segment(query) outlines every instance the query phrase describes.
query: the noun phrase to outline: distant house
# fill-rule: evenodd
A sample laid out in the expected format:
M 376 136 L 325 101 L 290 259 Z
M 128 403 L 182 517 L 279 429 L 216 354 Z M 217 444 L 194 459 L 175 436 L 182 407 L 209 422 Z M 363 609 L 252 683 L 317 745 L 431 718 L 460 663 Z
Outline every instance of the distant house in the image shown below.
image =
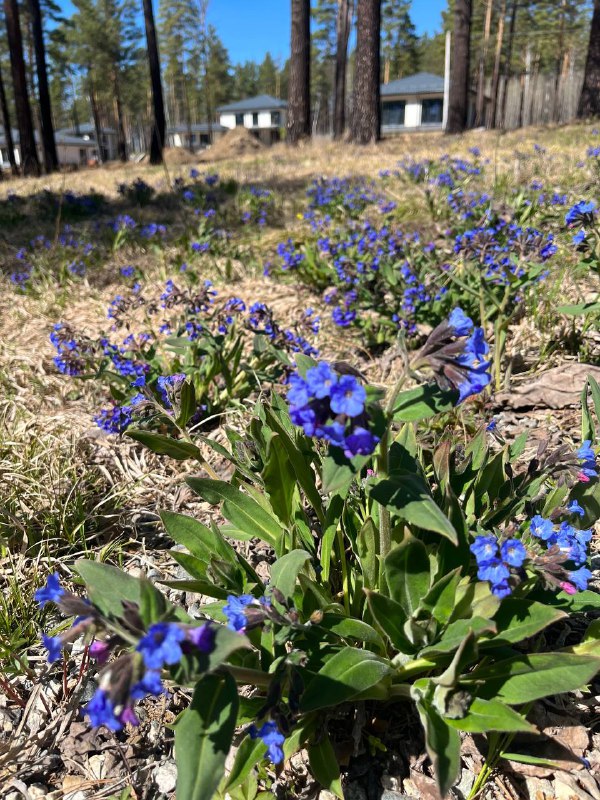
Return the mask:
M 101 153 L 98 152 L 96 130 L 93 122 L 88 122 L 72 128 L 66 128 L 56 131 L 56 137 L 61 136 L 75 138 L 86 143 L 91 142 L 95 146 L 96 150 L 94 157 L 100 156 L 105 162 L 118 159 L 118 139 L 117 132 L 114 128 L 108 127 L 102 127 L 100 131 L 101 141 Z
M 95 141 L 82 139 L 78 137 L 69 136 L 60 132 L 55 132 L 55 139 L 58 158 L 60 166 L 78 166 L 87 164 L 96 157 L 97 150 Z M 0 169 L 10 169 L 10 164 L 8 151 L 4 129 L 0 125 Z M 21 165 L 19 133 L 17 129 L 12 129 L 12 135 L 16 165 Z M 36 131 L 35 135 L 40 161 L 42 161 L 42 151 Z
M 167 143 L 168 147 L 185 148 L 192 150 L 200 149 L 210 146 L 218 138 L 227 132 L 228 128 L 218 123 L 209 124 L 204 122 L 188 125 L 169 126 L 167 130 Z
M 392 81 L 381 86 L 382 122 L 382 134 L 414 130 L 441 130 L 443 123 L 444 99 L 444 78 L 430 73 L 422 72 Z
M 220 125 L 226 128 L 231 129 L 238 127 L 245 127 L 264 141 L 270 143 L 279 139 L 281 130 L 286 124 L 287 102 L 268 95 L 260 95 L 221 106 L 217 110 Z

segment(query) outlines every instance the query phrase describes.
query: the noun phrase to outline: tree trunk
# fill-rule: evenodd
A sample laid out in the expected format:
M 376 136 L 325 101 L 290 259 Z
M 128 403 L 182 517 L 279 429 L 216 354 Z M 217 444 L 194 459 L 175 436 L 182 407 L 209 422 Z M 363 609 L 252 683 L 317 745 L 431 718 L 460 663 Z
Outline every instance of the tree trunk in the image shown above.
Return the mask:
M 152 0 L 143 0 L 144 16 L 149 64 L 151 82 L 153 111 L 152 120 L 152 129 L 150 149 L 150 164 L 160 164 L 163 160 L 163 150 L 165 142 L 165 115 L 160 70 L 160 64 L 155 25 L 152 4 Z
M 594 5 L 587 56 L 584 75 L 584 80 L 578 106 L 577 117 L 582 119 L 592 117 L 600 114 L 600 0 L 594 0 Z
M 124 126 L 124 118 L 119 78 L 116 68 L 113 74 L 115 113 L 117 124 L 117 147 L 119 159 L 123 162 L 127 162 L 127 147 Z
M 50 96 L 48 84 L 46 57 L 44 42 L 40 0 L 29 0 L 30 11 L 32 20 L 32 27 L 38 85 L 44 165 L 47 174 L 57 170 L 59 166 L 54 134 Z
M 291 144 L 297 144 L 301 139 L 310 137 L 310 0 L 291 0 L 291 55 L 289 65 L 289 76 L 287 130 L 287 141 Z
M 4 9 L 8 39 L 17 123 L 19 131 L 19 145 L 23 175 L 40 175 L 40 168 L 34 134 L 33 123 L 27 88 L 27 83 L 17 0 L 4 0 Z
M 0 73 L 0 111 L 2 115 L 2 119 L 5 135 L 5 140 L 8 151 L 8 156 L 11 169 L 13 175 L 19 175 L 19 170 L 15 159 L 14 144 L 9 111 L 5 89 L 1 70 Z
M 91 68 L 88 66 L 88 77 L 90 88 L 90 102 L 96 136 L 99 163 L 103 163 L 108 160 L 108 154 L 103 144 L 101 123 L 94 83 L 91 72 Z
M 499 15 L 495 53 L 491 89 L 491 108 L 487 127 L 491 128 L 495 128 L 497 115 L 499 87 L 501 60 L 506 11 L 506 0 L 502 0 Z
M 347 53 L 354 0 L 338 0 L 337 27 L 337 39 L 334 84 L 334 138 L 338 139 L 343 136 L 345 128 L 346 84 L 347 76 Z
M 554 90 L 552 112 L 552 121 L 558 122 L 560 115 L 560 106 L 559 102 L 561 75 L 563 69 L 565 53 L 564 51 L 565 15 L 566 0 L 561 0 L 559 26 L 559 33 L 557 51 L 557 55 L 555 64 L 554 85 Z
M 451 74 L 449 98 L 448 118 L 446 130 L 447 133 L 461 133 L 467 126 L 468 120 L 470 56 L 470 38 L 472 5 L 471 0 L 455 0 L 453 56 Z
M 529 76 L 531 68 L 531 47 L 528 43 L 526 50 L 525 66 L 524 70 L 521 74 L 520 83 L 520 97 L 519 112 L 517 126 L 519 128 L 523 127 L 524 123 L 525 101 L 529 86 Z
M 513 0 L 513 4 L 511 9 L 511 13 L 509 31 L 509 36 L 507 46 L 507 50 L 504 68 L 504 81 L 501 108 L 501 113 L 502 127 L 506 129 L 506 110 L 508 91 L 508 86 L 511 73 L 511 66 L 513 46 L 518 4 L 518 0 Z
M 478 71 L 476 110 L 474 126 L 479 127 L 484 124 L 485 108 L 485 69 L 489 44 L 493 6 L 493 0 L 486 0 L 486 11 L 482 44 L 480 49 Z
M 380 44 L 381 22 L 381 0 L 357 0 L 357 35 L 353 117 L 352 122 L 352 140 L 360 145 L 380 140 L 381 118 L 380 85 Z

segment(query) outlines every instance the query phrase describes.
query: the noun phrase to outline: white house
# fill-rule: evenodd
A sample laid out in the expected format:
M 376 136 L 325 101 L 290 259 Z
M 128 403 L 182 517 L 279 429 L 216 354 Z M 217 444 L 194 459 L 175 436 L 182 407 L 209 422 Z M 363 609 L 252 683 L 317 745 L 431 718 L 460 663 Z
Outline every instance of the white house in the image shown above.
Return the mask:
M 97 156 L 96 141 L 84 140 L 78 137 L 72 137 L 60 132 L 55 132 L 55 141 L 58 159 L 61 166 L 73 165 L 77 166 L 86 165 Z M 4 129 L 0 125 L 0 169 L 10 169 L 10 165 Z M 16 165 L 21 164 L 19 134 L 17 129 L 12 129 L 12 135 Z M 41 146 L 36 132 L 34 132 L 40 163 L 43 159 Z
M 442 130 L 444 115 L 444 78 L 430 73 L 421 72 L 414 75 L 392 81 L 381 86 L 382 122 L 382 133 L 395 133 L 414 130 Z
M 228 128 L 218 123 L 209 124 L 204 122 L 186 125 L 169 126 L 167 130 L 167 144 L 169 147 L 186 148 L 194 151 L 211 145 L 218 138 L 227 132 Z
M 251 131 L 260 138 L 268 142 L 277 141 L 280 137 L 280 131 L 286 124 L 287 102 L 268 95 L 260 95 L 221 106 L 217 109 L 220 125 L 226 128 L 244 127 Z
M 63 136 L 77 139 L 80 141 L 87 143 L 91 142 L 96 149 L 94 156 L 98 157 L 98 152 L 96 130 L 93 122 L 88 122 L 72 128 L 66 128 L 56 131 L 56 137 Z M 100 131 L 103 160 L 109 161 L 118 159 L 118 142 L 117 131 L 110 127 L 102 127 Z

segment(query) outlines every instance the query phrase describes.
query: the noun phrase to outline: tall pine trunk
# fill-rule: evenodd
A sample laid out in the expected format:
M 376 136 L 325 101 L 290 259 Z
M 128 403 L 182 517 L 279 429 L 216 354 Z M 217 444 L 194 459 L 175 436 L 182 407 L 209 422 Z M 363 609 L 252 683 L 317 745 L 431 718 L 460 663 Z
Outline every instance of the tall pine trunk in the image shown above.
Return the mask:
M 501 123 L 503 128 L 506 128 L 506 110 L 508 93 L 508 89 L 511 72 L 511 64 L 512 58 L 514 37 L 516 25 L 516 21 L 518 6 L 518 0 L 513 0 L 513 4 L 511 9 L 511 13 L 509 29 L 509 36 L 507 44 L 507 50 L 504 67 L 504 74 L 503 89 L 501 105 Z
M 127 162 L 127 148 L 124 123 L 124 118 L 122 101 L 119 77 L 116 66 L 113 73 L 114 99 L 114 105 L 117 124 L 117 148 L 119 160 L 123 162 Z
M 583 85 L 579 101 L 577 114 L 578 118 L 589 118 L 600 114 L 600 0 L 594 0 L 594 5 Z
M 152 117 L 152 128 L 150 150 L 150 164 L 160 164 L 163 160 L 163 150 L 165 142 L 165 113 L 160 71 L 160 63 L 152 3 L 152 0 L 143 0 L 144 16 L 148 54 L 151 83 L 153 112 Z
M 454 40 L 452 52 L 452 62 L 449 97 L 448 115 L 446 133 L 461 133 L 467 126 L 468 120 L 470 58 L 470 41 L 472 6 L 471 0 L 455 0 L 454 25 Z
M 302 139 L 310 136 L 310 0 L 291 0 L 291 54 L 289 68 L 288 108 L 287 119 L 287 141 L 291 144 L 295 144 Z
M 47 72 L 46 57 L 43 34 L 43 30 L 40 0 L 29 0 L 32 23 L 33 41 L 34 45 L 38 87 L 44 167 L 47 174 L 57 170 L 59 166 L 55 140 Z
M 490 128 L 495 128 L 497 116 L 501 61 L 506 11 L 506 0 L 502 0 L 499 14 L 494 62 L 491 89 L 491 108 L 487 125 Z
M 381 23 L 381 0 L 357 0 L 357 39 L 355 64 L 354 98 L 352 120 L 352 140 L 360 145 L 380 140 L 381 118 L 380 85 L 380 45 Z
M 338 139 L 343 136 L 345 128 L 347 61 L 347 54 L 350 28 L 353 12 L 353 0 L 338 0 L 336 32 L 336 53 L 334 83 L 334 138 Z
M 9 111 L 4 83 L 1 71 L 0 72 L 0 111 L 2 115 L 2 119 L 5 135 L 5 140 L 8 151 L 8 156 L 11 169 L 13 175 L 18 175 L 19 170 L 15 159 L 14 144 Z
M 489 45 L 490 32 L 493 7 L 493 0 L 486 0 L 486 10 L 483 37 L 480 49 L 479 58 L 476 107 L 476 112 L 474 126 L 479 127 L 483 125 L 485 121 L 485 70 Z
M 24 175 L 40 175 L 40 168 L 34 134 L 33 123 L 27 88 L 27 82 L 17 0 L 4 0 L 4 8 L 9 48 L 14 94 L 14 99 L 19 135 L 19 144 L 22 170 Z
M 90 102 L 92 113 L 95 131 L 98 150 L 98 157 L 99 163 L 105 163 L 108 159 L 108 154 L 103 142 L 100 116 L 96 92 L 91 69 L 88 65 L 87 71 L 90 90 Z

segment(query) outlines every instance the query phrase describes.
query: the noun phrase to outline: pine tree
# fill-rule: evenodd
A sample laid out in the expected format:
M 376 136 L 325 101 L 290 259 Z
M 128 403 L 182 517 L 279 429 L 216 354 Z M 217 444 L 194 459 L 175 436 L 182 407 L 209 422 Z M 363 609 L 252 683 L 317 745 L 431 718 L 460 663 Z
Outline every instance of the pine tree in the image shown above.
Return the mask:
M 42 147 L 45 171 L 49 173 L 57 170 L 59 166 L 54 134 L 52 111 L 48 81 L 45 49 L 40 0 L 28 0 L 32 23 L 32 31 L 34 44 L 41 123 Z
M 19 145 L 23 175 L 40 175 L 40 168 L 34 134 L 33 121 L 29 99 L 20 23 L 17 0 L 4 0 L 4 9 L 11 65 L 14 99 L 19 136 Z
M 383 83 L 417 72 L 419 65 L 418 39 L 415 27 L 410 16 L 410 2 L 406 0 L 383 0 L 381 12 L 381 52 L 384 66 L 383 73 Z
M 5 88 L 1 69 L 0 72 L 0 112 L 2 115 L 2 121 L 10 166 L 13 175 L 18 175 L 18 167 L 16 163 L 14 149 L 10 116 Z
M 584 76 L 584 81 L 579 101 L 577 114 L 578 118 L 587 118 L 600 115 L 600 0 L 594 0 L 593 15 L 591 24 L 589 41 Z
M 255 96 L 259 93 L 259 67 L 254 61 L 247 61 L 242 64 L 236 64 L 234 68 L 233 85 L 233 95 L 238 99 Z
M 460 133 L 467 127 L 470 72 L 470 43 L 471 15 L 472 11 L 471 0 L 455 0 L 454 19 L 454 32 L 452 54 L 452 61 L 446 133 Z
M 152 0 L 143 0 L 144 16 L 152 94 L 153 120 L 151 133 L 150 164 L 160 164 L 163 160 L 163 149 L 165 142 L 165 130 L 166 126 L 162 88 L 159 56 L 152 4 Z
M 357 38 L 353 112 L 351 130 L 353 141 L 358 144 L 365 144 L 379 140 L 381 124 L 380 79 L 381 0 L 357 0 Z
M 291 0 L 291 52 L 289 78 L 289 87 L 287 125 L 287 141 L 291 144 L 295 144 L 310 135 L 310 0 Z
M 336 59 L 334 81 L 334 138 L 342 138 L 345 129 L 346 101 L 347 59 L 349 37 L 354 8 L 354 0 L 338 0 L 338 10 L 336 24 Z
M 277 90 L 277 75 L 278 71 L 275 63 L 270 53 L 267 52 L 262 63 L 260 64 L 258 72 L 258 90 L 260 94 L 266 94 L 274 96 Z

